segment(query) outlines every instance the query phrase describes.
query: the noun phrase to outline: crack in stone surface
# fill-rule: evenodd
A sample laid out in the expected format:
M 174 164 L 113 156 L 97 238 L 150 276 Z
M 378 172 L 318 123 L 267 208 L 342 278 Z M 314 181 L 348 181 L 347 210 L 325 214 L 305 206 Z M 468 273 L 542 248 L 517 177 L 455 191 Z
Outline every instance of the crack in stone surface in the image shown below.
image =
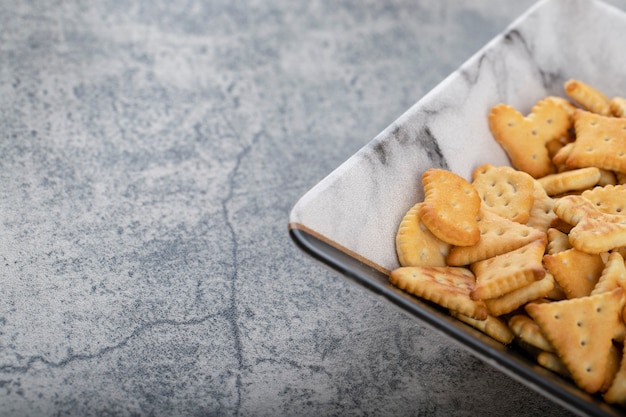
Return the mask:
M 106 354 L 117 350 L 127 346 L 129 342 L 143 333 L 159 326 L 173 326 L 194 325 L 201 324 L 213 318 L 221 317 L 223 313 L 216 313 L 197 318 L 181 321 L 166 319 L 146 323 L 138 327 L 129 335 L 116 344 L 105 347 L 94 353 L 86 354 L 87 353 L 71 355 L 60 361 L 56 362 L 48 360 L 42 355 L 32 356 L 27 360 L 25 365 L 18 366 L 14 365 L 4 365 L 0 366 L 0 373 L 18 373 L 22 374 L 28 372 L 37 363 L 41 363 L 51 368 L 62 368 L 74 362 L 84 360 L 88 360 L 101 357 Z

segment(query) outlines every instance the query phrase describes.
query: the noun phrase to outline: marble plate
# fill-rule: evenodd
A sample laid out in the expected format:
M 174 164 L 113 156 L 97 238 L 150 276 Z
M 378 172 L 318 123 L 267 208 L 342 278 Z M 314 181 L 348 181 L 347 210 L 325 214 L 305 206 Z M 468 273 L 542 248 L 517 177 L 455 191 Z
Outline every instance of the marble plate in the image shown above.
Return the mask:
M 504 101 L 526 114 L 536 102 L 547 95 L 563 95 L 563 83 L 570 78 L 580 79 L 611 95 L 626 96 L 626 56 L 623 52 L 626 35 L 626 14 L 602 2 L 594 0 L 541 0 L 521 16 L 364 147 L 304 195 L 291 210 L 289 221 L 290 233 L 295 242 L 306 252 L 415 317 L 452 338 L 488 363 L 569 409 L 583 415 L 624 415 L 624 411 L 605 404 L 600 397 L 586 394 L 569 381 L 539 367 L 523 351 L 505 347 L 451 317 L 441 308 L 400 291 L 388 283 L 387 273 L 398 266 L 394 244 L 397 227 L 404 213 L 415 203 L 423 198 L 421 175 L 429 166 L 449 169 L 469 179 L 472 169 L 481 164 L 507 165 L 509 161 L 488 130 L 487 115 L 491 106 Z

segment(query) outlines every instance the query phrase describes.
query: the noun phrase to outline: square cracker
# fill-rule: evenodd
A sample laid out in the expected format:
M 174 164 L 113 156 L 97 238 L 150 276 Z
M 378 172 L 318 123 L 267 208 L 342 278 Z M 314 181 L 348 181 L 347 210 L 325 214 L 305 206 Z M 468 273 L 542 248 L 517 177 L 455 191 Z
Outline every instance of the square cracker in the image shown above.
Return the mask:
M 407 292 L 468 316 L 476 319 L 483 320 L 487 318 L 487 309 L 483 301 L 477 301 L 470 299 L 470 293 L 473 289 L 475 284 L 475 278 L 472 272 L 466 268 L 452 267 L 432 267 L 419 266 L 415 267 L 403 267 L 393 270 L 389 276 L 390 283 Z
M 479 229 L 481 234 L 478 243 L 472 246 L 456 246 L 452 248 L 446 258 L 446 263 L 451 266 L 460 266 L 467 265 L 505 253 L 519 248 L 531 242 L 542 238 L 546 234 L 535 228 L 521 224 L 503 217 L 494 212 L 490 209 L 482 208 L 479 213 L 478 218 Z
M 542 264 L 542 257 L 546 248 L 547 239 L 545 235 L 541 238 L 510 252 L 472 264 L 471 268 L 476 277 L 476 286 L 470 295 L 473 300 L 481 300 L 499 297 L 543 278 L 546 272 Z
M 497 167 L 491 164 L 483 164 L 474 170 L 472 174 L 472 184 L 477 191 L 481 198 L 483 206 L 487 207 L 503 217 L 519 223 L 526 223 L 530 216 L 530 211 L 533 205 L 534 199 L 534 178 L 525 172 L 519 171 L 507 166 Z

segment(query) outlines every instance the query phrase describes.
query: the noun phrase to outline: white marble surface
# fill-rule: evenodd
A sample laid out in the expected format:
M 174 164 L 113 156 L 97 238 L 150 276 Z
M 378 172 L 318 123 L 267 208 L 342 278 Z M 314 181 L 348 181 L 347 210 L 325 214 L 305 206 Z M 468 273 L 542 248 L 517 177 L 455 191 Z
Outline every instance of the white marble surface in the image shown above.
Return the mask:
M 383 270 L 389 271 L 399 267 L 394 244 L 398 224 L 408 209 L 423 198 L 421 175 L 430 167 L 450 169 L 468 179 L 475 168 L 485 163 L 500 166 L 510 164 L 506 155 L 489 131 L 487 116 L 491 108 L 499 103 L 507 103 L 526 115 L 538 101 L 549 95 L 566 96 L 562 87 L 569 78 L 582 80 L 613 96 L 626 96 L 626 56 L 621 53 L 626 35 L 626 13 L 603 2 L 584 0 L 545 0 L 536 4 L 492 40 L 361 150 L 304 196 L 291 213 L 291 222 L 295 225 L 302 225 L 328 240 L 358 255 Z
M 304 193 L 361 148 L 534 2 L 408 0 L 276 0 L 42 1 L 0 0 L 0 340 L 0 414 L 4 416 L 234 416 L 405 415 L 436 416 L 565 415 L 563 409 L 490 367 L 439 335 L 300 252 L 287 233 L 288 212 Z

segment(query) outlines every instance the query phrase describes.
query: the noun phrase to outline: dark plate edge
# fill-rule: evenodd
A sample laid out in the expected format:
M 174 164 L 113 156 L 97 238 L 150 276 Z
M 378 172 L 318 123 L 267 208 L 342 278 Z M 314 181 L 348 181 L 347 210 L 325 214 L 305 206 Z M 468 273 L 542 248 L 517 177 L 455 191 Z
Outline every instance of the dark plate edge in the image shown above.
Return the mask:
M 289 223 L 289 233 L 296 246 L 315 259 L 337 271 L 354 283 L 364 287 L 389 301 L 411 317 L 418 320 L 455 341 L 460 347 L 519 382 L 576 414 L 587 416 L 610 417 L 625 416 L 626 412 L 616 407 L 611 406 L 598 397 L 587 394 L 559 376 L 532 363 L 527 354 L 514 347 L 507 348 L 476 330 L 453 318 L 444 311 L 406 294 L 385 282 L 388 276 L 379 270 L 346 253 L 320 237 L 308 232 L 306 227 L 296 223 Z

